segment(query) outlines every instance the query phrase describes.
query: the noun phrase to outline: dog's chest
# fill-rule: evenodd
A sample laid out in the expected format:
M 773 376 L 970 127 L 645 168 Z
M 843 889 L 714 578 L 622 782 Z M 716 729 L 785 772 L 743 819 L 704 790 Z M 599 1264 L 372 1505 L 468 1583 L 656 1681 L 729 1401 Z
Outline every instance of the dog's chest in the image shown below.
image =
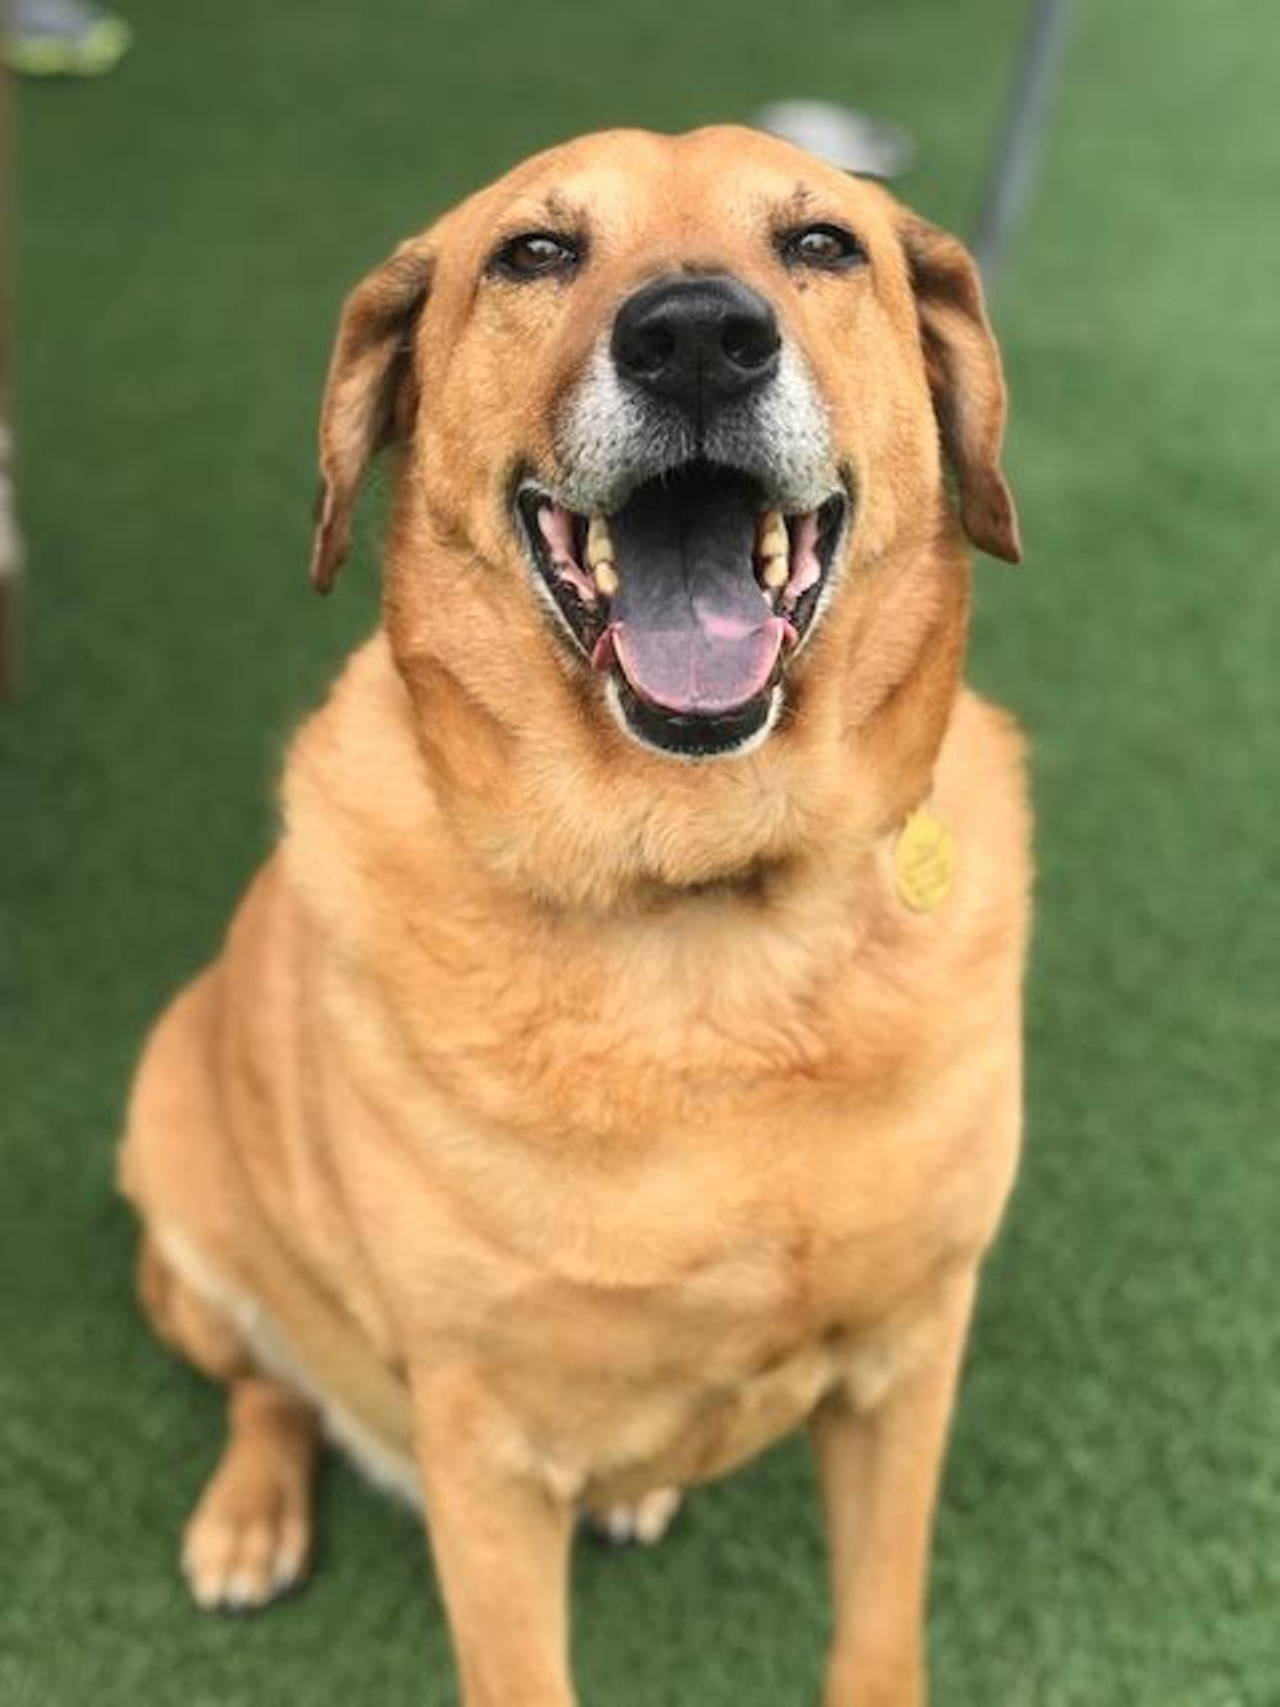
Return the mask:
M 620 1314 L 616 1335 L 599 1341 L 598 1362 L 584 1380 L 580 1408 L 570 1412 L 560 1406 L 547 1418 L 553 1458 L 582 1482 L 588 1500 L 624 1499 L 655 1485 L 691 1483 L 733 1469 L 806 1421 L 824 1396 L 839 1386 L 858 1402 L 872 1402 L 891 1376 L 895 1358 L 890 1337 L 856 1323 L 833 1301 L 829 1311 L 816 1307 L 814 1294 L 824 1289 L 814 1268 L 782 1254 L 771 1264 L 756 1251 L 649 1299 L 649 1320 L 644 1334 L 635 1335 Z
M 499 989 L 483 1005 L 433 996 L 430 1026 L 395 1087 L 409 1143 L 362 1150 L 347 1187 L 365 1193 L 390 1296 L 411 1302 L 399 1325 L 405 1363 L 440 1343 L 491 1375 L 524 1455 L 532 1454 L 558 1485 L 608 1500 L 725 1471 L 800 1424 L 835 1385 L 870 1404 L 900 1368 L 901 1322 L 948 1263 L 980 1249 L 1007 1183 L 1007 1143 L 989 1141 L 995 1082 L 981 1055 L 988 1016 L 980 990 L 964 1009 L 938 1002 L 916 965 L 897 957 L 891 981 L 839 942 L 745 930 L 728 942 L 706 935 L 707 957 L 673 950 L 617 956 L 628 975 L 591 978 L 567 943 L 552 982 L 533 951 L 520 957 L 519 1012 Z
M 929 1236 L 922 1230 L 921 1260 L 867 1228 L 838 1230 L 809 1203 L 791 1206 L 756 1204 L 757 1230 L 739 1223 L 730 1232 L 711 1204 L 698 1230 L 707 1244 L 701 1256 L 636 1286 L 533 1276 L 507 1296 L 486 1323 L 496 1363 L 509 1372 L 518 1408 L 552 1471 L 591 1499 L 621 1499 L 657 1484 L 701 1480 L 741 1463 L 804 1422 L 827 1393 L 839 1386 L 857 1402 L 873 1403 L 893 1376 L 903 1340 L 898 1330 L 903 1300 L 913 1296 Z M 642 1204 L 629 1231 L 618 1228 L 619 1243 L 641 1244 L 646 1238 Z M 735 1224 L 744 1206 L 729 1208 Z
M 986 1144 L 970 1142 L 982 1125 L 971 1087 L 943 1073 L 911 1091 L 873 1101 L 826 1080 L 794 1082 L 720 1107 L 716 1121 L 637 1129 L 634 1144 L 479 1143 L 463 1134 L 431 1153 L 435 1167 L 382 1180 L 378 1200 L 394 1295 L 418 1301 L 406 1328 L 406 1351 L 444 1339 L 495 1376 L 522 1445 L 558 1484 L 598 1499 L 621 1499 L 662 1482 L 687 1482 L 729 1470 L 802 1423 L 837 1384 L 869 1404 L 893 1378 L 901 1339 L 896 1327 L 956 1251 L 976 1248 L 998 1191 Z

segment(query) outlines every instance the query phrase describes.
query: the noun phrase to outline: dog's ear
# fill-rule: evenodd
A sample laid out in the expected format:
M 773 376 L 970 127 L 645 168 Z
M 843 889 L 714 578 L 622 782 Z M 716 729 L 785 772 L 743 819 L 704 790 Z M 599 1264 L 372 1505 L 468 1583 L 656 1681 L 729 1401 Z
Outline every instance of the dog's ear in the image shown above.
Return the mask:
M 316 591 L 328 592 L 349 549 L 354 506 L 366 465 L 383 446 L 409 433 L 416 402 L 412 394 L 412 350 L 414 329 L 429 291 L 433 264 L 431 252 L 420 239 L 404 243 L 352 291 L 344 304 L 323 397 L 320 422 L 320 481 L 310 576 Z
M 1022 558 L 1015 504 L 1000 467 L 1006 408 L 1006 394 L 998 348 L 986 314 L 978 268 L 962 242 L 916 216 L 909 216 L 900 229 L 917 306 L 928 379 L 943 448 L 956 480 L 962 525 L 972 543 L 989 554 L 1015 564 Z

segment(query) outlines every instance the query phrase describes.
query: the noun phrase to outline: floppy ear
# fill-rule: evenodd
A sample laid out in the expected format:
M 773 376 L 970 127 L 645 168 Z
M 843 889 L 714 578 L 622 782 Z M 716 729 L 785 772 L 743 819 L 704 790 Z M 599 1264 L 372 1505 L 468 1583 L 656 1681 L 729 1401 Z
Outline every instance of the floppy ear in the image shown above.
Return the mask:
M 327 594 L 349 549 L 354 506 L 365 467 L 379 449 L 409 431 L 414 401 L 410 394 L 413 329 L 429 291 L 433 260 L 419 239 L 405 243 L 355 288 L 344 304 L 323 398 L 320 423 L 320 484 L 310 576 L 315 590 Z
M 914 215 L 901 228 L 915 296 L 928 377 L 944 452 L 956 478 L 962 526 L 974 546 L 1012 564 L 1022 559 L 1015 505 L 999 464 L 1005 419 L 1006 395 L 999 352 L 985 310 L 978 269 L 962 242 Z

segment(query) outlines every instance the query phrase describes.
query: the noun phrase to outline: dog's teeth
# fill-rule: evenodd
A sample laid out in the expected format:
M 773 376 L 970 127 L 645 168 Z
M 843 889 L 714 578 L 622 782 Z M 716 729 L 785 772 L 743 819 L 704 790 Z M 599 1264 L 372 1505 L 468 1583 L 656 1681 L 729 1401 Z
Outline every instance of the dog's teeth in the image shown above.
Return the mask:
M 587 539 L 587 565 L 593 572 L 603 565 L 612 568 L 614 561 L 614 550 L 606 518 L 600 514 L 593 514 L 589 519 Z
M 761 580 L 769 592 L 779 592 L 786 586 L 790 577 L 790 542 L 785 519 L 779 510 L 774 509 L 763 514 L 759 519 L 756 549 L 760 564 Z
M 788 559 L 790 550 L 789 539 L 785 521 L 780 511 L 772 510 L 763 515 L 760 523 L 757 546 L 759 557 L 766 563 L 776 558 Z
M 619 582 L 614 563 L 614 550 L 606 518 L 600 514 L 592 514 L 588 526 L 586 555 L 588 568 L 592 575 L 596 587 L 602 596 L 610 599 L 617 593 Z

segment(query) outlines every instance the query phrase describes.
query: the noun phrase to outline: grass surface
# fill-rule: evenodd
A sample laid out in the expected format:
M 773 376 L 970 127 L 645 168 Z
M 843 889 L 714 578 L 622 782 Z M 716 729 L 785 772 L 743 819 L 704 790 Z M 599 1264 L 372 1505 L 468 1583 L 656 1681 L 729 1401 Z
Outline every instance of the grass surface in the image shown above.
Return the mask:
M 142 1028 L 176 982 L 207 955 L 272 829 L 272 781 L 284 735 L 375 615 L 371 551 L 326 605 L 303 588 L 316 395 L 339 294 L 393 239 L 535 144 L 618 119 L 675 129 L 794 91 L 857 100 L 912 124 L 923 149 L 908 195 L 942 221 L 964 225 L 1006 78 L 1022 0 L 829 0 L 464 7 L 459 0 L 197 6 L 135 0 L 138 45 L 120 74 L 95 87 L 23 89 L 20 128 L 19 423 L 32 574 L 29 697 L 0 716 L 0 1514 L 0 1698 L 10 1707 L 451 1701 L 441 1610 L 415 1527 L 335 1464 L 323 1483 L 321 1569 L 308 1593 L 253 1622 L 211 1622 L 188 1609 L 175 1569 L 176 1534 L 222 1434 L 218 1396 L 158 1349 L 130 1303 L 131 1225 L 111 1193 L 111 1147 Z M 1274 81 L 1280 18 L 1269 0 L 1094 0 L 1075 35 L 1041 196 L 997 305 L 1017 404 L 1011 454 L 1030 558 L 1020 575 L 984 565 L 974 671 L 1033 731 L 1040 821 L 1040 915 L 1030 1006 L 1030 1151 L 1007 1233 L 991 1265 L 940 1518 L 931 1636 L 940 1707 L 1260 1707 L 1280 1701 L 1280 1406 L 1277 1401 L 1275 774 L 1277 589 L 1274 281 L 1280 269 Z M 578 1555 L 575 1640 L 585 1701 L 613 1707 L 789 1707 L 814 1698 L 826 1617 L 818 1527 L 805 1454 L 788 1444 L 730 1483 L 699 1493 L 672 1539 L 653 1556 Z

